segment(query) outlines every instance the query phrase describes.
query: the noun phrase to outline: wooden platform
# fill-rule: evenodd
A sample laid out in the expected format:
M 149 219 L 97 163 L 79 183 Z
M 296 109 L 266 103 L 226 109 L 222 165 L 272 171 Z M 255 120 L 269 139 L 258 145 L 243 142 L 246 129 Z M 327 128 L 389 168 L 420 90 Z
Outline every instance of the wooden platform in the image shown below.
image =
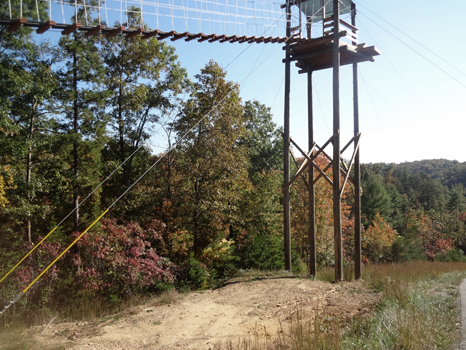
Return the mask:
M 39 22 L 29 21 L 22 18 L 17 20 L 4 19 L 0 19 L 0 25 L 7 26 L 9 32 L 14 32 L 23 26 L 28 27 L 37 28 L 36 32 L 41 34 L 50 29 L 57 29 L 61 31 L 62 35 L 66 35 L 76 31 L 82 31 L 86 32 L 86 36 L 89 36 L 101 33 L 107 37 L 111 37 L 121 33 L 129 39 L 136 37 L 145 38 L 155 37 L 159 40 L 168 39 L 172 41 L 183 39 L 186 41 L 196 40 L 199 42 L 207 41 L 211 43 L 215 42 L 226 43 L 224 42 L 235 43 L 283 43 L 287 42 L 294 43 L 301 39 L 293 37 L 289 38 L 283 37 L 266 37 L 227 35 L 196 33 L 169 31 L 169 32 L 158 30 L 150 30 L 146 31 L 142 28 L 134 29 L 127 29 L 124 27 L 107 27 L 103 25 L 93 26 L 85 26 L 79 23 L 69 24 L 58 24 L 53 21 L 43 22 Z
M 290 47 L 291 60 L 296 62 L 296 66 L 302 69 L 298 73 L 306 73 L 309 67 L 311 71 L 316 71 L 333 67 L 333 36 L 325 36 L 320 38 L 303 40 L 298 38 Z M 339 48 L 340 46 L 340 65 L 347 65 L 355 62 L 374 61 L 374 57 L 382 54 L 375 46 L 366 47 L 365 44 L 352 45 L 340 39 Z M 344 37 L 348 34 L 342 30 L 339 37 Z

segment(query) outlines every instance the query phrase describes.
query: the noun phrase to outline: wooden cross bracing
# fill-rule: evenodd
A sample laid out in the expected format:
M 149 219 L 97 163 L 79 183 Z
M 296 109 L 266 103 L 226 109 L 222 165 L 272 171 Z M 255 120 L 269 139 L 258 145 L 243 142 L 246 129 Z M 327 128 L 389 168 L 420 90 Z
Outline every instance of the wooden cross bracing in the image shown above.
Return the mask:
M 335 139 L 333 134 L 322 147 L 318 146 L 316 142 L 309 152 L 304 152 L 291 137 L 290 142 L 294 145 L 304 158 L 300 165 L 297 158 L 294 154 L 290 144 L 289 152 L 295 164 L 298 169 L 287 184 L 286 183 L 281 192 L 285 192 L 293 184 L 300 176 L 305 184 L 307 189 L 309 189 L 309 184 L 303 172 L 312 164 L 313 166 L 319 173 L 313 181 L 314 186 L 322 176 L 332 187 L 334 182 L 326 175 L 326 171 L 333 165 L 333 159 L 323 150 Z M 354 136 L 341 151 L 340 160 L 340 172 L 345 177 L 342 185 L 340 189 L 340 197 L 342 197 L 347 183 L 349 181 L 354 195 L 355 180 L 350 174 L 359 146 L 361 134 Z M 356 144 L 348 166 L 342 156 L 344 152 L 351 144 Z M 328 162 L 325 168 L 322 169 L 314 162 L 321 153 L 327 158 Z

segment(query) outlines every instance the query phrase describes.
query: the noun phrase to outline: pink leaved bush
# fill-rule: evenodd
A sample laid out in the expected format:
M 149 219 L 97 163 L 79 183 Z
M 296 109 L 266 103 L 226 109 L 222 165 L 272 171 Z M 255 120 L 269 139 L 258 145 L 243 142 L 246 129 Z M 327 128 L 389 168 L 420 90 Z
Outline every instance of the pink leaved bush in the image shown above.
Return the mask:
M 110 294 L 121 296 L 153 289 L 160 283 L 173 283 L 177 272 L 177 267 L 167 259 L 160 257 L 152 246 L 160 238 L 155 229 L 144 230 L 135 222 L 118 225 L 115 219 L 102 219 L 100 229 L 95 227 L 80 239 L 77 244 L 52 266 L 31 289 L 32 293 L 43 293 L 43 287 L 46 283 L 49 287 L 47 301 L 55 293 L 60 294 L 60 290 L 74 290 L 83 297 L 92 297 L 98 294 L 106 297 Z M 27 264 L 16 274 L 16 282 L 22 289 L 34 280 L 68 245 L 59 241 L 50 243 L 45 242 L 35 250 L 27 260 Z M 75 231 L 70 238 L 70 242 L 74 241 L 81 233 Z M 32 245 L 26 248 L 31 250 Z
M 173 283 L 175 276 L 176 266 L 164 258 L 158 255 L 150 242 L 159 239 L 159 235 L 153 230 L 144 230 L 136 223 L 132 222 L 119 226 L 114 219 L 103 219 L 101 229 L 90 233 L 82 238 L 79 242 L 79 256 L 72 259 L 79 272 L 76 275 L 76 282 L 85 288 L 103 291 L 107 289 L 118 290 L 119 294 L 130 293 L 142 288 L 154 286 L 160 282 Z

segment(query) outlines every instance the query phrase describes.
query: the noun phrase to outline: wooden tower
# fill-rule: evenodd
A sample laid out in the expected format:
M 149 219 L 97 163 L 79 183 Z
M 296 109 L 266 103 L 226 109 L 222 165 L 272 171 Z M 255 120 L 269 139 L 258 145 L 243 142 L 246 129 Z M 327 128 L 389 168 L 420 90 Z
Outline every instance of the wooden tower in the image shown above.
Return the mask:
M 341 198 L 348 181 L 354 185 L 355 207 L 355 279 L 361 278 L 361 236 L 360 179 L 359 142 L 360 140 L 359 121 L 357 66 L 359 62 L 374 61 L 374 56 L 381 54 L 374 46 L 368 47 L 357 42 L 356 13 L 355 4 L 350 0 L 343 0 L 344 10 L 340 9 L 340 0 L 334 0 L 326 6 L 324 0 L 288 0 L 285 5 L 287 16 L 287 37 L 292 37 L 291 18 L 291 6 L 299 6 L 300 14 L 304 13 L 307 21 L 307 38 L 286 43 L 285 70 L 284 137 L 284 222 L 285 270 L 291 270 L 290 200 L 290 187 L 307 169 L 310 180 L 308 185 L 309 205 L 309 232 L 310 259 L 309 263 L 310 275 L 316 276 L 316 242 L 314 185 L 322 177 L 332 185 L 333 193 L 334 240 L 335 268 L 335 282 L 343 280 L 343 263 L 341 209 Z M 314 141 L 313 115 L 312 72 L 333 68 L 333 134 L 327 142 L 320 147 Z M 304 152 L 290 137 L 290 73 L 292 60 L 300 70 L 299 73 L 307 73 L 308 91 L 308 152 Z M 340 124 L 339 71 L 341 65 L 353 65 L 353 94 L 354 136 L 342 149 L 340 137 Z M 291 142 L 305 158 L 303 162 L 290 180 L 290 150 Z M 316 20 L 322 21 L 323 31 L 321 37 L 311 38 L 311 23 Z M 321 170 L 313 161 L 321 154 L 325 155 L 331 162 Z M 344 162 L 342 154 L 353 143 L 353 152 L 348 165 Z M 351 24 L 341 19 L 339 14 L 351 12 Z M 333 156 L 331 157 L 324 149 L 333 143 Z M 333 167 L 333 179 L 329 178 L 324 172 Z M 354 179 L 350 174 L 354 164 Z M 316 170 L 319 174 L 314 180 Z

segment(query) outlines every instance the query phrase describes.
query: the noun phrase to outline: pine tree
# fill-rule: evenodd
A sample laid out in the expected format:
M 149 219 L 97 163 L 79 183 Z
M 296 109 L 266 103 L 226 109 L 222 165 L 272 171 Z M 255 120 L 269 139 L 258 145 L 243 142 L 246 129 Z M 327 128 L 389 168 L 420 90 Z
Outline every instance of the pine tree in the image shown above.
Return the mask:
M 238 140 L 245 135 L 245 127 L 242 116 L 243 109 L 239 95 L 239 86 L 225 79 L 226 74 L 217 63 L 211 61 L 195 76 L 196 80 L 190 99 L 186 102 L 174 128 L 177 135 L 179 158 L 177 164 L 178 172 L 184 176 L 183 189 L 177 203 L 183 216 L 183 227 L 192 235 L 194 255 L 199 258 L 205 248 L 221 237 L 232 236 L 235 224 L 241 221 L 241 216 L 238 210 L 242 192 L 247 185 L 247 161 L 245 147 L 238 144 Z

